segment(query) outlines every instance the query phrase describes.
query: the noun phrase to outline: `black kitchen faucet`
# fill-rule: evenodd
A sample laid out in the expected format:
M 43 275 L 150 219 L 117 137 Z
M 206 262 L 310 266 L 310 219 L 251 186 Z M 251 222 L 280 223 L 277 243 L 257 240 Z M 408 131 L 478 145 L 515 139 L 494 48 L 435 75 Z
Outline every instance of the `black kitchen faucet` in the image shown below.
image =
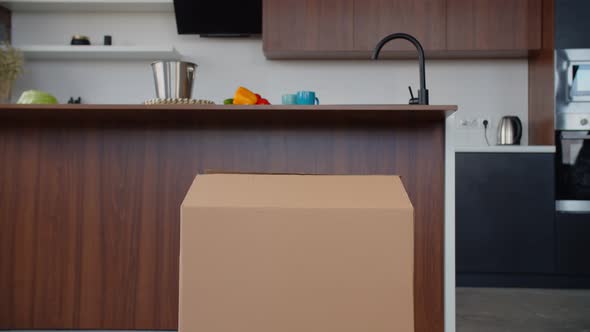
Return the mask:
M 429 105 L 429 96 L 427 88 L 426 90 L 425 67 L 425 57 L 423 48 L 419 41 L 414 37 L 408 34 L 404 33 L 395 33 L 387 36 L 380 41 L 376 46 L 373 53 L 372 58 L 373 60 L 377 60 L 381 51 L 382 47 L 387 43 L 395 39 L 404 39 L 411 42 L 416 48 L 418 52 L 419 65 L 420 79 L 420 90 L 418 90 L 418 96 L 417 101 L 412 95 L 410 100 L 410 104 Z M 412 94 L 411 87 L 409 92 Z

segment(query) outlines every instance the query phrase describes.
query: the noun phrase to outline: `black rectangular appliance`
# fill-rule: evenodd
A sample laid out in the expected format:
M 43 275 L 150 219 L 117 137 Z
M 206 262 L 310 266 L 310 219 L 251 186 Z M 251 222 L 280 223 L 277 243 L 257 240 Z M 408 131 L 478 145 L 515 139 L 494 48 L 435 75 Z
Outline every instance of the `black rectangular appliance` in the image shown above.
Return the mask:
M 588 264 L 590 249 L 590 204 L 590 132 L 583 130 L 559 130 L 556 136 L 557 149 L 556 160 L 556 206 L 555 225 L 557 257 L 557 273 L 579 277 L 584 276 L 590 276 L 590 265 Z
M 589 206 L 588 211 L 590 213 L 590 132 L 586 131 L 558 131 L 556 139 L 557 143 L 556 168 L 557 173 L 556 184 L 558 201 L 578 201 L 577 205 L 581 206 L 583 202 Z
M 217 37 L 247 36 L 262 33 L 262 0 L 206 0 L 174 0 L 174 5 L 178 34 L 198 34 L 202 36 Z

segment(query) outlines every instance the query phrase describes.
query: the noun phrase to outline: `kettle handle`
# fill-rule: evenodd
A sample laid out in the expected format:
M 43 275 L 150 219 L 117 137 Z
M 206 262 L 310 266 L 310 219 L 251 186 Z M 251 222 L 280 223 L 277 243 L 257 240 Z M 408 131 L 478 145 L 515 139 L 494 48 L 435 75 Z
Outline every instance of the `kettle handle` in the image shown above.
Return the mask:
M 195 76 L 195 68 L 193 67 L 187 67 L 187 75 L 190 80 L 194 80 Z
M 522 131 L 523 129 L 521 120 L 517 118 L 515 119 L 516 127 L 516 138 L 515 143 L 519 145 L 522 137 Z

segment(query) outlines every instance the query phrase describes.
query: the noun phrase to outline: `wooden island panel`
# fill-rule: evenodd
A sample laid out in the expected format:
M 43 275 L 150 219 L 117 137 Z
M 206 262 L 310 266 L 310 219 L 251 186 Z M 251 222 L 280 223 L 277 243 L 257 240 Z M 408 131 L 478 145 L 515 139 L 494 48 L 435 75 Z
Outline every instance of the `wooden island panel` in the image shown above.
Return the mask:
M 415 209 L 415 307 L 416 331 L 443 331 L 444 117 L 456 107 L 435 107 L 419 108 L 390 106 L 362 111 L 328 106 L 313 111 L 276 107 L 277 112 L 242 108 L 244 112 L 222 111 L 223 107 L 207 108 L 147 108 L 142 106 L 110 107 L 103 106 L 19 107 L 0 106 L 0 316 L 0 329 L 177 329 L 179 226 L 179 206 L 196 174 L 205 171 L 335 174 L 397 174 L 401 176 Z

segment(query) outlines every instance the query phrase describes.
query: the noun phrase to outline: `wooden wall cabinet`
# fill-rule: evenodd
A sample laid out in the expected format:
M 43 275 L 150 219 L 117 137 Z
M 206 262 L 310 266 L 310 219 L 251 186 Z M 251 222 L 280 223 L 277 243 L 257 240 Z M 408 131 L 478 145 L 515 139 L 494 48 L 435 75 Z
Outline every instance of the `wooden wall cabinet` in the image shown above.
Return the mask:
M 447 50 L 452 51 L 524 51 L 541 49 L 541 0 L 447 0 Z
M 354 46 L 356 51 L 372 51 L 377 43 L 384 37 L 395 32 L 404 32 L 415 36 L 427 50 L 444 50 L 446 46 L 446 37 L 445 0 L 416 0 L 412 1 L 402 0 L 354 0 Z M 383 49 L 384 51 L 391 50 L 415 50 L 410 43 L 403 41 L 389 43 Z
M 554 95 L 555 83 L 555 51 L 555 4 L 554 0 L 540 0 L 542 3 L 542 43 L 541 50 L 533 54 L 529 59 L 528 82 L 528 100 L 529 109 L 528 113 L 529 127 L 529 144 L 534 145 L 551 145 L 555 144 L 555 99 Z
M 541 32 L 542 0 L 334 0 L 263 0 L 263 38 L 265 56 L 272 59 L 301 58 L 353 58 L 368 59 L 374 47 L 380 39 L 393 32 L 407 32 L 419 39 L 429 57 L 443 58 L 460 57 L 505 57 L 528 56 L 529 51 L 541 49 Z M 389 44 L 384 48 L 386 57 L 416 57 L 411 45 L 400 41 Z
M 353 12 L 354 0 L 263 0 L 263 48 L 267 57 L 305 57 L 306 53 L 317 54 L 335 54 L 353 49 Z

